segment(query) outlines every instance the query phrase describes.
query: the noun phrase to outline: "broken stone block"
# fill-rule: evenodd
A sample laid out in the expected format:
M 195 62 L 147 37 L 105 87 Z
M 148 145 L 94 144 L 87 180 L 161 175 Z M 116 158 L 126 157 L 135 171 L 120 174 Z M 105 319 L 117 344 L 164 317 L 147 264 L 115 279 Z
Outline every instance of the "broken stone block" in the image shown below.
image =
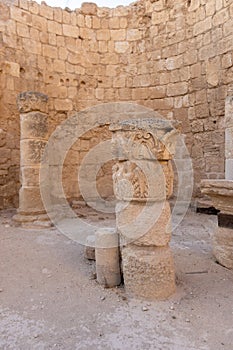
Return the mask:
M 104 228 L 100 229 L 96 232 L 96 248 L 95 252 L 96 262 L 96 267 L 97 279 L 98 283 L 102 285 L 107 288 L 114 287 L 120 285 L 121 281 L 120 265 L 119 258 L 119 240 L 118 235 L 115 229 Z
M 167 298 L 175 292 L 175 273 L 172 253 L 169 247 L 139 247 L 130 245 L 122 248 L 122 258 L 124 281 L 127 294 L 132 297 L 145 300 L 162 300 Z

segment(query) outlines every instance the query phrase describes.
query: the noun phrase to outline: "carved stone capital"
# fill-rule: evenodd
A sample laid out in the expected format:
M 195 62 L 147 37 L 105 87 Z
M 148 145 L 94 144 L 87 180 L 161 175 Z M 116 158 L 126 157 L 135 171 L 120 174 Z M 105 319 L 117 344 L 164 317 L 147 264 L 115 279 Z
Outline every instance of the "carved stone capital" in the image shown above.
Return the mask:
M 17 98 L 17 103 L 18 109 L 20 113 L 26 113 L 34 111 L 37 111 L 45 113 L 47 112 L 47 105 L 48 99 L 47 95 L 46 95 L 42 93 L 31 91 L 27 91 L 29 92 L 24 92 L 19 94 Z
M 172 121 L 148 118 L 149 119 L 137 119 L 120 122 L 116 124 L 111 124 L 110 129 L 113 133 L 112 146 L 113 144 L 113 153 L 116 158 L 120 160 L 136 160 L 140 159 L 149 160 L 169 160 L 174 156 L 177 138 L 179 134 L 179 123 Z

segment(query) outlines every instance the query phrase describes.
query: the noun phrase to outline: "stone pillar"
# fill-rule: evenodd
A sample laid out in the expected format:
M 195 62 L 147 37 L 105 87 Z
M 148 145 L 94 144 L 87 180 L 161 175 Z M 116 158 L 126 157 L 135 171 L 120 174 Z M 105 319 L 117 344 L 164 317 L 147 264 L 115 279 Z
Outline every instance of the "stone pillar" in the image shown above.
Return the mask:
M 231 95 L 230 95 L 226 98 L 225 107 L 225 179 L 228 180 L 233 180 L 233 95 Z M 231 90 L 231 94 L 233 93 Z
M 96 233 L 96 238 L 95 242 L 96 246 L 95 251 L 97 280 L 99 284 L 103 285 L 105 288 L 109 288 L 117 286 L 121 284 L 121 278 L 119 256 L 119 248 L 118 235 L 115 229 L 107 228 L 101 228 Z
M 25 226 L 40 226 L 45 227 L 49 225 L 45 209 L 41 198 L 40 189 L 40 176 L 41 160 L 48 138 L 48 122 L 47 105 L 48 97 L 42 93 L 36 92 L 25 92 L 18 95 L 17 103 L 20 114 L 20 128 L 21 132 L 20 139 L 20 166 L 21 186 L 19 194 L 19 206 L 18 213 L 14 218 L 15 221 Z
M 173 259 L 169 244 L 171 236 L 171 215 L 168 199 L 173 193 L 173 173 L 171 161 L 175 151 L 175 147 L 178 131 L 175 127 L 176 123 L 155 119 L 139 120 L 125 121 L 110 127 L 113 133 L 113 156 L 118 159 L 118 163 L 114 166 L 113 171 L 114 192 L 118 202 L 116 207 L 117 223 L 117 229 L 120 236 L 123 275 L 126 291 L 130 296 L 148 300 L 165 299 L 175 292 L 175 275 Z

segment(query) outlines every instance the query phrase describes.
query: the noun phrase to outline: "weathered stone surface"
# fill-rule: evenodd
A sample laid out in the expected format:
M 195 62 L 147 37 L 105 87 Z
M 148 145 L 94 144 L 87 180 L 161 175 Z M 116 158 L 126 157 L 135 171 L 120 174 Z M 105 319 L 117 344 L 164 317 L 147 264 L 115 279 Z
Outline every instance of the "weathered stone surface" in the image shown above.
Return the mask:
M 98 283 L 102 285 L 107 288 L 118 286 L 121 282 L 120 266 L 119 257 L 119 240 L 118 235 L 115 229 L 99 229 L 96 233 L 96 251 L 95 249 L 96 267 L 97 279 Z
M 7 133 L 9 142 L 2 146 L 1 153 L 8 151 L 13 155 L 15 150 L 19 148 L 19 128 L 16 118 L 17 112 L 15 106 L 16 95 L 22 91 L 38 89 L 49 96 L 50 131 L 54 130 L 59 124 L 73 113 L 94 105 L 109 102 L 130 101 L 151 108 L 167 119 L 182 119 L 184 133 L 187 134 L 186 143 L 190 150 L 197 149 L 192 154 L 193 160 L 199 164 L 195 169 L 195 182 L 194 195 L 200 195 L 199 185 L 204 173 L 207 178 L 220 178 L 224 171 L 224 162 L 216 162 L 216 158 L 222 159 L 222 152 L 224 141 L 222 118 L 224 114 L 224 103 L 227 92 L 232 84 L 232 6 L 231 1 L 214 0 L 208 1 L 192 1 L 188 7 L 187 0 L 171 1 L 165 6 L 165 1 L 146 1 L 144 5 L 140 3 L 127 7 L 122 6 L 115 9 L 99 8 L 94 4 L 88 4 L 75 11 L 69 11 L 29 2 L 21 1 L 14 2 L 6 1 L 1 5 L 0 16 L 0 33 L 1 59 L 0 66 L 1 128 Z M 8 161 L 7 172 L 4 179 L 8 184 L 2 201 L 4 206 L 14 206 L 18 199 L 19 173 L 19 157 L 12 156 Z M 219 148 L 214 160 L 214 146 Z M 103 140 L 100 132 L 97 140 Z M 209 152 L 209 144 L 213 145 L 213 149 Z
M 218 209 L 223 213 L 229 214 L 233 214 L 233 181 L 229 180 L 202 180 L 201 185 L 201 189 L 202 193 L 207 195 L 211 197 L 213 204 L 213 206 L 217 209 Z
M 121 245 L 125 245 L 132 243 L 135 245 L 147 247 L 155 246 L 160 247 L 167 246 L 171 238 L 171 214 L 169 202 L 159 203 L 151 203 L 145 207 L 144 203 L 132 202 L 125 208 L 125 203 L 118 203 L 116 207 L 117 215 L 117 228 L 118 228 L 121 240 L 120 241 Z
M 39 187 L 22 187 L 19 192 L 19 206 L 18 213 L 22 215 L 39 214 L 45 213 L 45 211 L 43 203 L 41 198 L 40 189 Z
M 17 100 L 17 105 L 20 113 L 26 113 L 34 111 L 46 112 L 47 111 L 47 107 L 48 97 L 44 94 L 37 92 L 30 91 L 28 92 L 24 92 L 18 95 Z
M 48 115 L 38 112 L 32 112 L 25 114 L 21 114 L 20 119 L 21 117 L 21 140 L 28 139 L 37 139 L 35 138 L 44 139 L 48 140 Z
M 28 166 L 35 165 L 33 166 L 40 165 L 44 152 L 47 142 L 45 141 L 34 139 L 30 139 L 32 140 L 23 140 L 20 142 L 21 154 L 21 166 Z
M 222 265 L 230 269 L 233 269 L 233 229 L 218 227 L 215 233 L 213 240 L 213 252 L 218 262 Z
M 161 300 L 166 299 L 175 292 L 175 276 L 173 258 L 170 248 L 166 247 L 154 248 L 129 246 L 122 249 L 122 257 L 124 280 L 126 292 L 129 296 L 145 300 Z
M 117 199 L 127 201 L 133 200 L 142 201 L 161 201 L 165 200 L 166 196 L 166 181 L 162 166 L 157 162 L 149 162 L 145 160 L 141 160 L 140 162 L 137 162 L 138 166 L 134 163 L 129 161 L 121 162 L 117 163 L 113 168 L 113 181 L 114 193 Z
M 130 120 L 111 125 L 110 129 L 113 133 L 113 140 L 112 145 L 113 155 L 120 160 L 153 160 L 151 159 L 160 160 L 167 160 L 171 159 L 175 152 L 176 140 L 179 134 L 178 128 L 180 123 L 158 119 L 145 119 L 147 118 L 139 120 Z
M 95 242 L 96 238 L 95 235 L 91 235 L 87 237 L 86 242 L 85 250 L 84 255 L 86 259 L 91 260 L 95 260 Z

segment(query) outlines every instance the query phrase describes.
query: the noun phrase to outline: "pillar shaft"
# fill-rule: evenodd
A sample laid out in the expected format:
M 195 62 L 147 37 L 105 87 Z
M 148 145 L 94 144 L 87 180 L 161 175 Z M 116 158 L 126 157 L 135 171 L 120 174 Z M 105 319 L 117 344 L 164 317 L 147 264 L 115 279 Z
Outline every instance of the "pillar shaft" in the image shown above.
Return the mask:
M 159 299 L 165 299 L 175 291 L 175 276 L 173 259 L 169 244 L 171 237 L 171 215 L 168 199 L 173 193 L 173 172 L 171 164 L 171 160 L 174 154 L 176 140 L 178 133 L 172 122 L 154 119 L 126 121 L 112 126 L 113 136 L 113 156 L 119 160 L 113 169 L 113 176 L 114 190 L 118 203 L 116 207 L 117 219 L 117 228 L 120 238 L 123 272 L 126 291 L 130 296 L 148 300 Z
M 21 133 L 20 138 L 20 158 L 21 188 L 19 194 L 19 204 L 18 215 L 15 216 L 15 220 L 21 223 L 34 222 L 46 219 L 46 212 L 41 198 L 40 189 L 40 175 L 41 161 L 48 138 L 48 122 L 47 105 L 48 97 L 42 93 L 34 92 L 26 92 L 19 94 L 17 99 L 17 103 L 20 114 L 20 129 Z

